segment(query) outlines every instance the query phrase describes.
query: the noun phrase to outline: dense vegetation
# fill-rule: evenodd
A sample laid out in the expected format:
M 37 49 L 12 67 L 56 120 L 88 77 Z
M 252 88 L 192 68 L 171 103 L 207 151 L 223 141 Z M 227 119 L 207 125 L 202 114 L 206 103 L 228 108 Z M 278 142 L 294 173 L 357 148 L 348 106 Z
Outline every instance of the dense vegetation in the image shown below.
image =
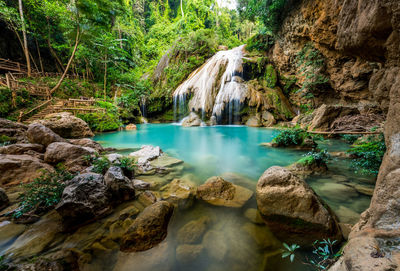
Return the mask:
M 288 129 L 282 130 L 277 134 L 272 141 L 272 143 L 278 147 L 287 147 L 302 146 L 306 144 L 310 145 L 310 147 L 315 144 L 314 139 L 317 139 L 317 137 L 313 135 L 302 129 L 296 128 L 292 129 Z

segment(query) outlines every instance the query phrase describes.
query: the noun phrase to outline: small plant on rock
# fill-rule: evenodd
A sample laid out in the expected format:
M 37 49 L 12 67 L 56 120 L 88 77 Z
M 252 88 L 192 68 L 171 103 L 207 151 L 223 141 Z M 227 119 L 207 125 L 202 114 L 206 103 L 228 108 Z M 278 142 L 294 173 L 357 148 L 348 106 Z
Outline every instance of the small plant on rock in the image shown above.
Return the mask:
M 92 171 L 99 174 L 105 174 L 111 165 L 110 161 L 105 157 L 95 157 L 93 160 L 93 167 Z
M 306 166 L 314 165 L 319 166 L 326 166 L 326 164 L 330 156 L 327 150 L 323 150 L 319 151 L 314 150 L 304 155 L 304 158 L 301 159 L 297 162 L 299 163 Z
M 285 147 L 296 146 L 309 145 L 309 147 L 316 147 L 316 143 L 314 141 L 319 139 L 319 138 L 309 133 L 302 129 L 296 128 L 294 129 L 288 129 L 280 131 L 280 132 L 272 141 L 272 143 L 278 147 Z
M 63 191 L 65 187 L 65 182 L 71 180 L 74 176 L 66 171 L 58 168 L 55 172 L 46 172 L 41 176 L 33 180 L 33 182 L 22 185 L 24 191 L 19 197 L 20 202 L 18 209 L 14 212 L 13 217 L 18 218 L 27 213 L 32 212 L 36 214 L 42 214 L 53 208 L 57 205 L 61 198 Z
M 137 165 L 135 159 L 131 157 L 122 157 L 117 160 L 117 161 L 112 164 L 119 167 L 120 167 L 128 178 L 132 178 L 135 170 L 137 167 Z

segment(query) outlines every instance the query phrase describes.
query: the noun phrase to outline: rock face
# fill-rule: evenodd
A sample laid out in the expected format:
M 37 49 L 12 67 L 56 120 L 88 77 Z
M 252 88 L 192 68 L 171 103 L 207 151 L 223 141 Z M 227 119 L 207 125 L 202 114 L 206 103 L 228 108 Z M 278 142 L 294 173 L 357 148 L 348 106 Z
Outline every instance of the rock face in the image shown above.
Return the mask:
M 81 119 L 76 117 L 72 114 L 68 112 L 63 112 L 61 113 L 49 114 L 42 120 L 36 121 L 36 123 L 40 123 L 49 128 L 56 133 L 64 138 L 82 138 L 95 136 L 91 130 L 86 122 Z
M 50 129 L 43 125 L 41 124 L 35 123 L 28 126 L 27 135 L 28 141 L 34 144 L 40 144 L 45 146 L 46 147 L 52 143 L 55 142 L 68 142 Z
M 182 126 L 185 127 L 191 127 L 200 126 L 202 122 L 198 115 L 196 113 L 192 112 L 191 112 L 188 117 L 184 118 L 182 122 Z
M 65 226 L 75 226 L 81 224 L 81 223 L 98 217 L 103 215 L 110 210 L 110 196 L 106 185 L 105 185 L 103 176 L 95 173 L 85 173 L 77 176 L 67 183 L 67 187 L 64 189 L 60 203 L 56 207 L 57 212 L 62 216 Z
M 91 139 L 87 138 L 83 138 L 81 139 L 70 139 L 69 142 L 75 145 L 78 145 L 84 147 L 88 147 L 94 149 L 98 152 L 100 153 L 100 152 L 104 151 L 104 149 L 100 144 L 96 142 Z
M 165 201 L 159 201 L 145 208 L 139 215 L 128 230 L 125 233 L 122 238 L 120 250 L 124 252 L 144 251 L 153 247 L 165 239 L 167 232 L 168 224 L 173 212 L 173 206 L 169 203 Z
M 336 119 L 342 117 L 361 113 L 357 108 L 338 106 L 329 105 L 329 106 L 324 104 L 320 107 L 313 113 L 314 117 L 309 127 L 309 131 L 325 131 L 329 130 Z
M 43 174 L 43 170 L 51 171 L 55 170 L 51 166 L 45 163 L 41 160 L 35 157 L 28 155 L 8 155 L 0 154 L 0 185 L 13 184 L 18 184 L 22 182 L 26 182 L 31 181 L 35 178 Z
M 271 167 L 261 176 L 257 184 L 256 195 L 258 208 L 264 220 L 269 227 L 276 235 L 280 239 L 307 246 L 309 246 L 316 240 L 320 240 L 328 238 L 340 241 L 342 237 L 334 214 L 323 204 L 321 200 L 309 186 L 303 181 L 286 169 L 281 167 Z
M 104 180 L 112 195 L 115 200 L 119 201 L 123 201 L 128 200 L 134 198 L 135 194 L 134 183 L 128 178 L 124 175 L 121 167 L 111 166 L 108 170 L 104 176 Z
M 50 144 L 47 148 L 45 153 L 44 160 L 48 163 L 52 164 L 56 164 L 61 162 L 65 163 L 65 166 L 72 171 L 77 171 L 81 170 L 81 167 L 86 163 L 83 156 L 92 155 L 96 153 L 94 149 L 87 147 L 83 147 L 63 142 L 57 142 Z
M 9 205 L 9 199 L 4 189 L 0 188 L 0 211 L 2 210 Z
M 28 128 L 26 125 L 14 122 L 11 121 L 6 119 L 0 118 L 0 135 L 2 135 L 7 136 L 11 138 L 11 142 L 16 143 L 16 142 L 23 143 L 27 143 L 28 141 L 26 137 L 26 131 Z
M 238 186 L 226 181 L 220 177 L 212 177 L 207 180 L 205 184 L 202 185 L 197 188 L 197 198 L 205 201 L 213 205 L 231 207 L 241 207 L 250 199 L 253 194 L 253 192 L 246 188 Z

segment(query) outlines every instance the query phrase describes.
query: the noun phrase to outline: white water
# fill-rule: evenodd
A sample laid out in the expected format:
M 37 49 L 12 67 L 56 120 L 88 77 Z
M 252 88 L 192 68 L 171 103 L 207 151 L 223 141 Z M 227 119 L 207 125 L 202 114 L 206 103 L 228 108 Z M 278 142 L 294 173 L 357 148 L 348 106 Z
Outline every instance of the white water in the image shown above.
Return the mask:
M 240 109 L 240 104 L 243 103 L 249 94 L 247 86 L 242 83 L 244 49 L 245 45 L 230 50 L 218 52 L 203 65 L 192 73 L 185 82 L 180 85 L 174 92 L 174 112 L 175 120 L 180 120 L 186 108 L 186 97 L 193 94 L 188 106 L 189 111 L 202 112 L 202 119 L 207 112 L 219 117 L 226 108 L 230 125 L 234 123 Z

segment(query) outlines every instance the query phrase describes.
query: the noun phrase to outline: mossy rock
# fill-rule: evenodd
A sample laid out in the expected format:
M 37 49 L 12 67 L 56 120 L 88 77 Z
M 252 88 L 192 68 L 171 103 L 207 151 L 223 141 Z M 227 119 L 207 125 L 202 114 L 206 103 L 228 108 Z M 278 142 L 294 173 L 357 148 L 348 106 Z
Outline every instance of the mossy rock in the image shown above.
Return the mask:
M 286 118 L 286 119 L 290 119 L 294 117 L 294 113 L 292 108 L 289 102 L 282 92 L 280 88 L 276 87 L 275 89 L 271 88 L 267 88 L 265 94 L 269 104 L 277 111 L 276 113 Z
M 278 79 L 277 73 L 273 65 L 271 64 L 269 64 L 266 66 L 265 77 L 268 89 L 269 88 L 273 88 L 277 85 Z

